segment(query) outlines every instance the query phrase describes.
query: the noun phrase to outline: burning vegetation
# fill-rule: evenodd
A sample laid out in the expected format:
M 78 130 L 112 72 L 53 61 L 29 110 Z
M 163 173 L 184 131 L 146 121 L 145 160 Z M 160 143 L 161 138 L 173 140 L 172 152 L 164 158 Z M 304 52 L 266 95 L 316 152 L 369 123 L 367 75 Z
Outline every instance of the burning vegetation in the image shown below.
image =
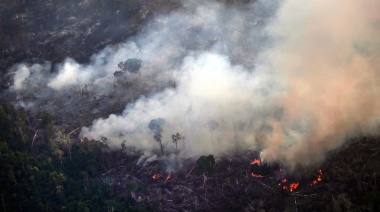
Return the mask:
M 164 211 L 192 210 L 220 211 L 229 210 L 299 210 L 299 211 L 320 209 L 333 210 L 353 208 L 355 206 L 347 204 L 348 196 L 344 196 L 331 189 L 343 182 L 338 180 L 329 162 L 321 165 L 324 170 L 313 167 L 298 167 L 291 171 L 281 164 L 269 164 L 261 161 L 257 152 L 248 151 L 244 153 L 238 153 L 221 158 L 217 162 L 212 155 L 200 157 L 195 163 L 190 160 L 184 161 L 183 168 L 179 169 L 165 177 L 159 174 L 149 174 L 162 172 L 162 162 L 154 162 L 141 169 L 136 173 L 132 173 L 126 169 L 122 172 L 118 171 L 120 176 L 132 176 L 127 179 L 139 179 L 139 185 L 148 185 L 149 190 L 136 189 L 132 191 L 137 201 L 158 205 L 160 210 Z M 148 180 L 154 176 L 161 176 L 152 182 Z M 329 173 L 329 181 L 321 180 L 327 177 L 325 172 Z M 345 185 L 349 185 L 350 178 L 347 176 Z M 335 159 L 341 155 L 334 154 L 330 156 Z M 119 195 L 125 194 L 124 186 Z M 129 181 L 123 178 L 121 182 Z M 347 163 L 346 168 L 350 169 Z
M 311 184 L 309 185 L 313 186 L 317 184 L 317 183 L 322 181 L 322 178 L 323 174 L 321 169 L 317 171 L 318 175 L 317 179 L 313 180 Z
M 161 175 L 159 174 L 155 174 L 151 177 L 156 180 L 157 179 L 161 177 Z

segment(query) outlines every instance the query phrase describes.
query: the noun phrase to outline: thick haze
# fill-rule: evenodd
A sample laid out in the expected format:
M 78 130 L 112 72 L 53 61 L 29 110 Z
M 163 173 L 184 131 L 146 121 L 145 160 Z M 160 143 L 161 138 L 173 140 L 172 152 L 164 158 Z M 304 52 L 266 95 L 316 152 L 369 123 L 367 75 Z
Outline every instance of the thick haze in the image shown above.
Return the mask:
M 30 108 L 43 102 L 69 95 L 75 90 L 87 89 L 92 95 L 105 96 L 111 93 L 117 98 L 102 101 L 98 108 L 105 107 L 118 100 L 129 102 L 122 114 L 111 114 L 108 118 L 94 120 L 92 125 L 82 128 L 81 136 L 96 139 L 106 136 L 114 146 L 120 147 L 121 142 L 125 141 L 127 147 L 136 147 L 145 151 L 145 155 L 155 160 L 161 146 L 153 139 L 154 133 L 147 127 L 152 119 L 162 118 L 166 121 L 162 126 L 162 143 L 166 153 L 174 152 L 175 146 L 171 141 L 172 135 L 178 132 L 186 138 L 178 142 L 179 157 L 193 157 L 205 154 L 222 155 L 241 150 L 259 150 L 263 160 L 285 162 L 291 165 L 319 163 L 323 158 L 326 152 L 341 146 L 345 139 L 358 133 L 374 133 L 380 113 L 379 71 L 380 65 L 380 3 L 376 0 L 312 0 L 307 2 L 299 0 L 260 1 L 236 9 L 213 2 L 198 4 L 185 2 L 182 8 L 154 19 L 135 37 L 117 46 L 111 46 L 93 56 L 90 64 L 80 64 L 71 59 L 54 66 L 55 74 L 50 74 L 51 64 L 20 64 L 13 67 L 14 80 L 9 92 L 17 93 L 15 104 Z M 140 75 L 128 74 L 132 86 L 127 88 L 118 85 L 113 74 L 119 62 L 129 58 L 140 58 L 143 62 Z M 77 94 L 78 101 L 70 100 L 62 109 L 71 110 L 79 105 L 81 96 Z M 148 94 L 131 103 L 132 96 Z M 23 99 L 31 93 L 35 96 L 31 99 Z

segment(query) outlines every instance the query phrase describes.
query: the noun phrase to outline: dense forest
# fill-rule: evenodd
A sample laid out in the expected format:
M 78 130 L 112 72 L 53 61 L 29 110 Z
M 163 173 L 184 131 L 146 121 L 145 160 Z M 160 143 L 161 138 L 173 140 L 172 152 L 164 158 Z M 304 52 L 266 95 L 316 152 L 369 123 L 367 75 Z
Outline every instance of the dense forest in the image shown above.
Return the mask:
M 1 183 L 1 191 L 2 211 L 104 211 L 112 207 L 116 210 L 127 209 L 132 211 L 136 209 L 134 200 L 129 197 L 118 197 L 114 195 L 112 189 L 97 177 L 110 167 L 110 162 L 117 158 L 111 158 L 109 153 L 105 152 L 108 144 L 100 141 L 74 141 L 69 134 L 65 134 L 57 129 L 50 114 L 42 112 L 32 117 L 24 111 L 17 111 L 6 105 L 1 105 L 0 110 L 1 122 L 0 143 Z

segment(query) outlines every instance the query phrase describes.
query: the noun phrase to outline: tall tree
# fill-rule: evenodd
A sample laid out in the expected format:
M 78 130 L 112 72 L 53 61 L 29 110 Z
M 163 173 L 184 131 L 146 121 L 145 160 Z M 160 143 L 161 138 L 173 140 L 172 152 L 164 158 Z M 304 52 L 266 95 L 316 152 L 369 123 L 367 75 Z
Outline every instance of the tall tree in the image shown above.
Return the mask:
M 152 132 L 153 130 L 154 135 L 153 137 L 160 145 L 162 155 L 164 154 L 162 142 L 162 134 L 163 130 L 161 126 L 164 124 L 165 124 L 165 119 L 161 118 L 159 118 L 151 120 L 149 124 L 148 123 L 148 127 Z
M 176 147 L 177 150 L 178 141 L 179 142 L 180 140 L 184 140 L 186 138 L 179 133 L 175 133 L 177 134 L 172 135 L 172 142 L 175 143 Z

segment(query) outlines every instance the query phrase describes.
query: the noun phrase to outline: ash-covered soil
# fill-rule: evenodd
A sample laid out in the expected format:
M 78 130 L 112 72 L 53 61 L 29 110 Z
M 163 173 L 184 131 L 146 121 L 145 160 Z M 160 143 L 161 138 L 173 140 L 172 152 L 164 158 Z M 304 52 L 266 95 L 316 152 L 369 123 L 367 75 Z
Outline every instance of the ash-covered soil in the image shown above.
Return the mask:
M 286 174 L 284 170 L 280 169 L 278 164 L 265 167 L 272 172 L 262 177 L 252 177 L 252 169 L 259 169 L 259 167 L 250 164 L 253 159 L 258 157 L 258 152 L 246 151 L 248 152 L 236 154 L 222 158 L 211 164 L 208 168 L 202 169 L 198 159 L 189 159 L 182 161 L 180 166 L 175 169 L 167 170 L 168 165 L 171 161 L 164 157 L 161 160 L 145 164 L 138 164 L 139 156 L 130 154 L 116 162 L 113 167 L 99 177 L 102 181 L 106 183 L 114 189 L 117 196 L 132 196 L 139 205 L 146 205 L 155 209 L 155 211 L 250 211 L 254 210 L 269 211 L 274 211 L 288 207 L 293 207 L 283 205 L 284 197 L 300 194 L 296 191 L 291 192 L 276 185 L 286 177 L 290 177 L 294 182 L 299 182 L 300 179 L 291 174 Z
M 179 1 L 175 0 L 168 1 L 158 0 L 151 1 L 145 0 L 114 0 L 110 1 L 100 0 L 61 0 L 57 1 L 51 0 L 44 1 L 40 0 L 34 1 L 17 0 L 13 1 L 0 1 L 0 70 L 3 75 L 11 65 L 21 62 L 40 63 L 45 61 L 60 62 L 66 57 L 70 57 L 82 63 L 88 61 L 90 56 L 108 45 L 113 45 L 123 41 L 137 32 L 143 22 L 156 14 L 169 11 L 175 8 L 179 7 Z
M 354 139 L 338 151 L 331 152 L 328 160 L 322 164 L 307 167 L 301 166 L 292 170 L 279 164 L 267 164 L 263 162 L 259 165 L 252 164 L 255 159 L 259 159 L 259 152 L 249 151 L 229 155 L 218 159 L 207 168 L 203 170 L 198 158 L 183 160 L 178 169 L 167 170 L 169 160 L 164 157 L 160 161 L 138 165 L 140 154 L 125 150 L 118 152 L 120 158 L 115 161 L 110 169 L 99 176 L 100 180 L 113 188 L 117 196 L 132 196 L 140 207 L 147 207 L 155 211 L 344 211 L 348 210 L 357 211 L 376 211 L 379 207 L 378 200 L 379 180 L 379 148 L 378 137 L 364 137 Z M 290 190 L 292 184 L 297 186 Z M 252 175 L 255 171 L 257 175 Z

